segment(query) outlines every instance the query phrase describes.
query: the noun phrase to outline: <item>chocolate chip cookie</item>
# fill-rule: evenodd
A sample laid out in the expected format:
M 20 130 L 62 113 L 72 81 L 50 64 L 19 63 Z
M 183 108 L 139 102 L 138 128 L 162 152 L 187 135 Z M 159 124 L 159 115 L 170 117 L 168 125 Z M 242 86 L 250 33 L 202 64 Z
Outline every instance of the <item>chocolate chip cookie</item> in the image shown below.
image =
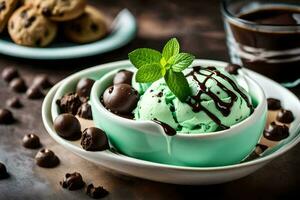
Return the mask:
M 42 47 L 47 45 L 52 42 L 56 35 L 57 31 L 57 25 L 49 20 L 38 12 L 35 8 L 29 5 L 24 5 L 14 12 L 8 23 L 8 30 L 11 37 L 14 42 L 21 45 Z
M 86 4 L 86 0 L 32 0 L 27 3 L 30 3 L 36 7 L 39 11 L 41 13 L 46 17 L 50 18 L 51 20 L 58 21 L 66 21 L 74 19 L 80 16 L 84 11 Z
M 84 13 L 78 18 L 69 22 L 66 22 L 66 23 L 64 27 L 64 31 L 65 35 L 70 41 L 80 43 L 86 43 L 90 42 L 95 41 L 105 36 L 107 32 L 107 27 L 103 16 L 101 12 L 95 8 L 91 6 L 87 6 Z
M 9 19 L 17 5 L 18 1 L 19 0 L 0 0 L 0 33 L 4 30 Z

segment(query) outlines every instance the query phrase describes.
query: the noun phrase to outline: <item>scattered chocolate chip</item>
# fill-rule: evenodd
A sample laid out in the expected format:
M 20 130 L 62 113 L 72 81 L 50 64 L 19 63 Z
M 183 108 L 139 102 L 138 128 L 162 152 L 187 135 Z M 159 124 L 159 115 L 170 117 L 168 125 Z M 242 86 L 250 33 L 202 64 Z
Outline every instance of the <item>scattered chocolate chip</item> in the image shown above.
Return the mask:
M 87 186 L 86 190 L 86 194 L 92 198 L 96 199 L 105 197 L 106 196 L 110 193 L 102 187 L 100 186 L 96 187 L 95 188 L 93 184 L 91 184 Z
M 279 141 L 284 139 L 288 137 L 289 135 L 289 128 L 285 125 L 279 125 L 274 122 L 271 122 L 267 129 L 264 130 L 264 137 L 270 140 L 275 141 Z
M 75 115 L 77 114 L 78 110 L 82 103 L 78 95 L 79 94 L 73 93 L 69 93 L 65 95 L 61 98 L 62 99 L 56 101 L 57 105 L 60 107 L 60 111 L 63 113 L 69 113 Z
M 35 159 L 37 165 L 41 167 L 47 168 L 51 168 L 55 167 L 59 164 L 59 160 L 57 156 L 54 153 L 54 152 L 48 149 L 42 149 L 36 154 Z
M 20 14 L 21 18 L 25 18 L 23 19 L 27 18 L 27 10 L 23 10 Z
M 50 17 L 52 14 L 51 10 L 47 7 L 43 7 L 45 8 L 42 8 L 42 14 L 47 17 Z
M 0 161 L 0 180 L 3 179 L 5 179 L 9 177 L 8 173 L 7 172 L 6 166 L 2 163 Z
M 11 107 L 12 108 L 19 108 L 23 107 L 23 106 L 19 98 L 17 97 L 13 97 L 9 99 L 6 101 L 7 106 Z
M 76 140 L 80 138 L 81 136 L 81 127 L 80 123 L 76 117 L 71 114 L 60 114 L 54 121 L 54 128 L 58 134 L 59 135 L 64 138 L 70 140 Z
M 133 72 L 126 70 L 120 70 L 120 72 L 119 70 L 115 76 L 114 75 L 113 84 L 115 85 L 124 83 L 122 84 L 125 84 L 131 85 L 132 78 L 133 76 Z
M 15 120 L 11 111 L 7 109 L 0 109 L 0 124 L 12 124 Z
M 277 114 L 276 118 L 279 122 L 288 124 L 292 122 L 294 120 L 294 116 L 292 112 L 289 110 L 281 109 Z
M 52 87 L 53 85 L 53 83 L 51 82 L 46 74 L 41 74 L 37 76 L 36 76 L 33 81 L 33 85 L 35 85 L 43 89 L 47 89 Z
M 273 98 L 267 98 L 268 108 L 268 110 L 279 110 L 281 107 L 281 101 L 277 99 Z
M 77 115 L 82 118 L 91 120 L 93 119 L 92 114 L 91 106 L 86 102 L 87 103 L 84 103 L 80 106 L 78 110 Z
M 27 17 L 24 23 L 24 27 L 27 28 L 31 26 L 32 24 L 36 19 L 36 17 L 34 16 L 32 16 L 28 18 Z
M 41 89 L 40 88 L 40 87 L 33 85 L 27 89 L 26 94 L 27 98 L 30 99 L 39 99 L 44 97 L 44 95 Z
M 77 93 L 79 97 L 85 97 L 89 98 L 90 96 L 90 92 L 93 85 L 95 81 L 91 79 L 87 78 L 82 78 L 82 80 L 81 78 L 77 84 L 76 89 L 76 93 Z
M 6 2 L 4 1 L 3 0 L 0 4 L 0 12 L 6 9 Z
M 103 102 L 104 106 L 112 112 L 116 113 L 117 114 L 130 114 L 136 106 L 139 98 L 139 95 L 137 91 L 129 85 L 127 84 L 117 84 L 119 85 L 115 85 L 111 86 L 104 91 L 103 98 Z
M 7 82 L 9 82 L 15 78 L 19 77 L 19 73 L 18 73 L 17 69 L 16 69 L 12 67 L 8 67 L 4 69 L 3 68 L 2 74 L 2 78 Z
M 99 29 L 98 25 L 94 23 L 92 23 L 90 27 L 93 32 L 97 32 Z
M 41 147 L 40 141 L 39 137 L 34 134 L 27 134 L 23 137 L 22 142 L 23 146 L 30 149 L 36 149 L 40 147 Z
M 72 173 L 67 173 L 65 176 L 63 181 L 59 183 L 61 184 L 60 185 L 64 188 L 72 191 L 73 190 L 77 190 L 83 188 L 85 184 L 80 173 L 76 172 Z
M 27 86 L 25 82 L 22 78 L 14 78 L 9 84 L 10 88 L 14 91 L 20 93 L 25 92 L 27 90 Z
M 81 140 L 81 145 L 83 148 L 84 149 L 88 151 L 102 151 L 108 149 L 109 149 L 109 145 L 108 138 L 105 132 L 100 129 L 93 127 L 92 127 L 84 130 L 83 133 Z
M 229 65 L 225 67 L 225 70 L 230 74 L 238 75 L 238 70 L 242 68 L 240 65 L 234 64 L 229 64 Z

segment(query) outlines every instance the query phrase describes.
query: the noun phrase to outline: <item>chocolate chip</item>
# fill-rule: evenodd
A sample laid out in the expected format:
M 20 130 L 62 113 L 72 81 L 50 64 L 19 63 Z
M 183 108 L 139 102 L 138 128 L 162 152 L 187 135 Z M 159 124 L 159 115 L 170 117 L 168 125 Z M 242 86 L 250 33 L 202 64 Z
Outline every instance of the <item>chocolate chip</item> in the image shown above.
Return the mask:
M 39 99 L 44 97 L 44 95 L 41 89 L 40 88 L 40 87 L 33 85 L 31 87 L 30 86 L 26 92 L 26 95 L 28 99 Z
M 9 82 L 15 78 L 19 77 L 19 73 L 18 73 L 17 69 L 16 69 L 12 67 L 9 67 L 5 68 L 2 72 L 2 78 L 7 82 Z
M 93 32 L 97 32 L 99 29 L 98 25 L 94 23 L 92 23 L 90 27 Z
M 63 113 L 69 113 L 75 115 L 77 114 L 78 110 L 82 103 L 78 95 L 79 94 L 73 93 L 69 93 L 65 95 L 61 98 L 62 99 L 56 101 L 57 105 L 60 107 L 60 111 Z
M 54 121 L 54 128 L 58 134 L 59 135 L 64 138 L 70 140 L 76 140 L 80 138 L 81 136 L 81 127 L 80 123 L 76 117 L 75 117 L 71 114 L 60 114 Z
M 45 74 L 41 74 L 37 76 L 36 76 L 33 81 L 33 85 L 35 85 L 43 89 L 47 89 L 52 87 L 53 85 L 53 84 L 49 79 L 49 77 Z
M 226 68 L 225 66 L 225 70 L 230 74 L 238 75 L 238 70 L 242 68 L 240 65 L 234 64 L 229 64 Z
M 105 107 L 112 112 L 116 113 L 117 114 L 128 114 L 132 113 L 133 109 L 136 107 L 139 96 L 136 90 L 129 85 L 127 84 L 120 84 L 109 87 L 105 90 L 103 96 L 103 102 Z
M 268 110 L 279 110 L 281 107 L 281 101 L 277 99 L 273 98 L 267 98 L 268 108 Z
M 132 78 L 133 76 L 133 72 L 126 70 L 121 70 L 114 76 L 113 83 L 115 85 L 124 83 L 122 84 L 125 84 L 131 85 Z
M 294 117 L 293 113 L 289 110 L 281 109 L 277 114 L 276 118 L 279 122 L 288 124 L 292 122 L 293 120 L 294 122 Z
M 11 111 L 7 109 L 0 109 L 0 124 L 12 124 L 15 120 Z
M 20 14 L 21 18 L 25 18 L 23 19 L 27 18 L 27 10 L 23 10 Z
M 92 114 L 91 106 L 86 102 L 85 104 L 84 102 L 78 110 L 77 115 L 82 118 L 91 120 L 93 119 Z
M 102 151 L 108 149 L 109 149 L 109 145 L 108 138 L 105 132 L 100 129 L 93 127 L 92 127 L 84 130 L 81 140 L 81 145 L 83 148 L 84 149 L 88 151 Z
M 72 191 L 73 190 L 77 190 L 83 188 L 85 184 L 80 173 L 76 172 L 72 173 L 67 173 L 65 176 L 63 181 L 59 183 L 61 184 L 60 185 L 64 188 Z
M 91 79 L 87 78 L 82 78 L 82 80 L 81 78 L 77 84 L 76 89 L 76 94 L 77 92 L 78 96 L 83 97 L 88 97 L 89 99 L 90 95 L 90 92 L 93 85 L 95 81 Z
M 25 92 L 27 90 L 27 86 L 25 82 L 22 78 L 14 78 L 9 84 L 10 88 L 14 91 L 20 93 Z
M 55 167 L 59 164 L 59 160 L 57 156 L 54 153 L 54 152 L 48 149 L 42 149 L 36 154 L 35 159 L 37 165 L 41 167 L 47 168 L 51 168 Z
M 110 193 L 102 187 L 100 186 L 96 187 L 95 188 L 93 184 L 91 184 L 87 186 L 86 190 L 86 194 L 92 198 L 96 199 L 105 197 L 106 196 Z
M 32 149 L 36 149 L 40 147 L 41 147 L 40 141 L 39 137 L 34 134 L 30 133 L 32 134 L 27 134 L 23 137 L 22 141 L 22 145 L 27 148 Z
M 13 97 L 11 98 L 6 101 L 6 105 L 12 108 L 19 108 L 23 107 L 23 106 L 19 98 L 17 97 Z
M 49 9 L 51 8 L 45 7 L 43 8 L 42 9 L 42 14 L 47 17 L 50 17 L 52 14 L 51 10 Z
M 0 12 L 6 9 L 6 2 L 4 1 L 3 0 L 0 4 Z
M 5 179 L 9 177 L 8 173 L 7 172 L 6 168 L 4 164 L 0 162 L 0 180 L 3 179 Z
M 279 141 L 284 139 L 288 137 L 289 135 L 289 128 L 285 125 L 279 125 L 274 122 L 272 122 L 268 127 L 268 128 L 264 130 L 264 137 L 272 141 Z
M 25 20 L 24 27 L 27 28 L 31 26 L 32 24 L 36 19 L 36 17 L 35 16 L 31 16 L 31 17 Z

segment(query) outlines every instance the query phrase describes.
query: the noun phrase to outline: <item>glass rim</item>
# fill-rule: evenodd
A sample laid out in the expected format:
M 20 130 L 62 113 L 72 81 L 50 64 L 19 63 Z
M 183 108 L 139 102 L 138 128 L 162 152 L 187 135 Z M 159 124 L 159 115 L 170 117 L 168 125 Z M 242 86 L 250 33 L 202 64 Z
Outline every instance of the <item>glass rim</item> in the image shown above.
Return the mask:
M 228 4 L 230 0 L 222 0 L 221 3 L 221 10 L 224 16 L 229 18 L 234 22 L 236 22 L 242 25 L 254 26 L 264 28 L 292 28 L 299 27 L 300 29 L 300 24 L 291 25 L 279 24 L 260 24 L 247 20 L 241 19 L 235 16 L 232 12 L 228 10 Z

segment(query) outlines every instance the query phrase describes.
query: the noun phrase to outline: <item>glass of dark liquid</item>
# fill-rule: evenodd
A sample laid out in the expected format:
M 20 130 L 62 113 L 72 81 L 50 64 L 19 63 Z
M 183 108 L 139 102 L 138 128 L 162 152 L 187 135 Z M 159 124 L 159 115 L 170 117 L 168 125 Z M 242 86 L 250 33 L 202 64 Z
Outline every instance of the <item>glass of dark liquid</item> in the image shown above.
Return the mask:
M 232 63 L 239 64 L 265 75 L 281 83 L 292 82 L 299 82 L 300 78 L 300 0 L 223 0 L 222 5 L 222 9 L 227 37 L 227 43 L 231 60 Z

